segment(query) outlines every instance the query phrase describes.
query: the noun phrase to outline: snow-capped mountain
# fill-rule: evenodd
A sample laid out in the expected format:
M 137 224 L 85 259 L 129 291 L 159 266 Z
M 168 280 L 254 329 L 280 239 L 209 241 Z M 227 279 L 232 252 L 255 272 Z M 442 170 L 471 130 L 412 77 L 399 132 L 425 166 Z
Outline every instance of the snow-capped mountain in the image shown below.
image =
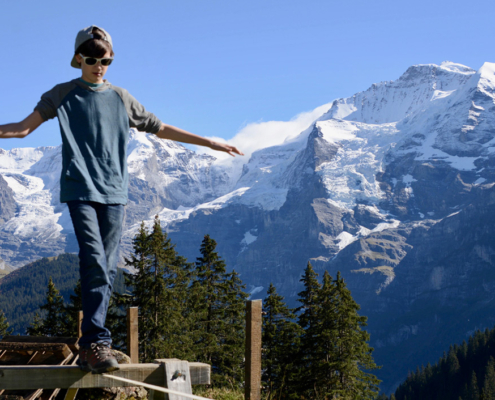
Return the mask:
M 122 256 L 132 249 L 132 238 L 143 219 L 150 226 L 157 213 L 180 253 L 194 261 L 204 234 L 210 234 L 218 243 L 218 250 L 230 267 L 238 271 L 254 297 L 262 297 L 271 281 L 293 303 L 300 289 L 299 276 L 309 259 L 318 271 L 342 272 L 368 320 L 377 362 L 385 367 L 377 374 L 384 379 L 383 390 L 393 388 L 415 365 L 435 360 L 451 343 L 460 341 L 475 329 L 495 324 L 493 292 L 495 285 L 495 224 L 495 64 L 486 63 L 478 70 L 447 61 L 439 65 L 418 65 L 410 67 L 398 80 L 376 84 L 349 98 L 334 100 L 322 114 L 297 136 L 253 153 L 249 159 L 229 162 L 193 152 L 179 144 L 159 139 L 152 135 L 132 132 L 128 147 L 128 161 L 130 176 L 129 201 L 122 244 Z M 59 203 L 60 147 L 0 151 L 0 259 L 16 268 L 43 256 L 78 250 L 67 209 Z

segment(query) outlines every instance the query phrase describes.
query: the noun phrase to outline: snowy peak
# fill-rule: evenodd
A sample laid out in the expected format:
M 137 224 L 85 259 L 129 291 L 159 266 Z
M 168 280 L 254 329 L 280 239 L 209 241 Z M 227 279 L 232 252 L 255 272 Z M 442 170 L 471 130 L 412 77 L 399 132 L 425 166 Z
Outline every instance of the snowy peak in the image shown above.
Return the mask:
M 366 91 L 358 93 L 350 98 L 335 100 L 331 108 L 322 119 L 343 119 L 372 124 L 380 124 L 397 122 L 410 115 L 421 110 L 426 107 L 432 98 L 443 92 L 452 92 L 464 84 L 475 71 L 459 64 L 446 62 L 439 66 L 432 64 L 411 66 L 398 80 L 374 84 Z

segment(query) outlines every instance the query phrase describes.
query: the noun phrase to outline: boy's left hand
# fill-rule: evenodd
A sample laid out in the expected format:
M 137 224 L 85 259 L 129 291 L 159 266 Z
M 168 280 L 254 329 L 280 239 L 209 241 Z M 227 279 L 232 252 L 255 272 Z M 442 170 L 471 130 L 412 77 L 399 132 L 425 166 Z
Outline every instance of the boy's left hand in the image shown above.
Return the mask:
M 241 155 L 242 157 L 243 153 L 234 146 L 233 146 L 223 143 L 216 142 L 212 141 L 210 146 L 213 150 L 226 152 L 227 153 L 234 157 L 235 157 L 235 154 Z

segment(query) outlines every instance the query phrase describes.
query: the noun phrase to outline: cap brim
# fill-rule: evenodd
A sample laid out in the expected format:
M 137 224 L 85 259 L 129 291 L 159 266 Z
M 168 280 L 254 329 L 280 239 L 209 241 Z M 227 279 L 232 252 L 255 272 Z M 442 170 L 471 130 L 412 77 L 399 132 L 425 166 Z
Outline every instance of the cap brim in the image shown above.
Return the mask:
M 72 60 L 71 59 L 71 64 L 70 64 L 73 68 L 80 69 L 81 69 L 81 67 L 79 63 L 77 62 L 75 54 Z

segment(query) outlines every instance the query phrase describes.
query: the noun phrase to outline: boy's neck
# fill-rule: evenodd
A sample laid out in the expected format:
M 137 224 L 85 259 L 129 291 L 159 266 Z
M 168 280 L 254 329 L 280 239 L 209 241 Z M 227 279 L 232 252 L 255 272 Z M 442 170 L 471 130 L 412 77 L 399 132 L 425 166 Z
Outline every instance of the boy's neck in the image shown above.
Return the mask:
M 92 83 L 85 80 L 81 78 L 78 79 L 85 84 L 90 87 L 98 87 L 104 84 L 104 82 L 98 83 Z

